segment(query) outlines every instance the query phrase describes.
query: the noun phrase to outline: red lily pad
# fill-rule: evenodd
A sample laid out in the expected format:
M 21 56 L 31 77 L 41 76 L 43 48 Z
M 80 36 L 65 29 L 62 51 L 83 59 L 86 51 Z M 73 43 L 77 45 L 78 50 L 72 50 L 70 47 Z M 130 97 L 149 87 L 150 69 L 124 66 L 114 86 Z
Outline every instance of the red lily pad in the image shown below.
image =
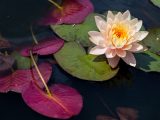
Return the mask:
M 83 105 L 83 101 L 81 95 L 74 89 L 68 86 L 60 84 L 56 84 L 50 87 L 50 89 L 52 96 L 47 95 L 44 91 L 37 87 L 36 84 L 31 83 L 28 89 L 24 90 L 26 91 L 22 93 L 22 96 L 26 104 L 30 107 L 35 111 L 45 116 L 53 118 L 63 119 L 67 119 L 71 117 L 79 114 L 81 110 Z
M 57 8 L 55 8 L 51 9 L 51 10 L 48 15 L 41 19 L 39 23 L 39 24 L 43 25 L 60 24 L 64 23 L 65 24 L 77 24 L 83 22 L 83 21 L 87 15 L 91 13 L 92 11 L 93 13 L 94 8 L 91 2 L 89 1 L 91 0 L 63 0 L 61 5 L 62 9 L 63 10 L 61 10 Z
M 48 37 L 50 38 L 47 38 L 43 40 L 36 45 L 32 47 L 28 47 L 22 50 L 21 53 L 22 56 L 30 56 L 29 50 L 30 51 L 31 49 L 33 54 L 43 55 L 47 55 L 55 53 L 62 47 L 63 47 L 64 41 L 61 39 L 53 37 Z
M 31 68 L 33 69 L 21 70 L 16 70 L 15 72 L 8 76 L 1 78 L 0 79 L 0 92 L 4 92 L 13 91 L 19 93 L 23 92 L 26 88 L 30 85 L 31 81 L 35 81 L 42 89 L 44 87 L 43 83 L 42 83 L 38 74 L 36 70 L 34 69 L 36 68 Z M 47 83 L 51 75 L 52 71 L 52 66 L 48 63 L 43 63 L 38 66 L 40 71 L 42 75 L 45 80 L 46 84 Z
M 10 69 L 11 69 L 15 61 L 13 57 L 11 56 L 6 56 L 2 54 L 0 54 L 0 72 Z

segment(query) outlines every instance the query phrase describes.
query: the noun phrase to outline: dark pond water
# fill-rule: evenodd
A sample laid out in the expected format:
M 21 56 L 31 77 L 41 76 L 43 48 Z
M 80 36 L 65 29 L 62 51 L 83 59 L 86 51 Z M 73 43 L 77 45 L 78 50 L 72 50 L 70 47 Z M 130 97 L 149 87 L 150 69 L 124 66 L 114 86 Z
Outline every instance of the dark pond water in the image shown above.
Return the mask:
M 139 120 L 160 120 L 160 73 L 146 73 L 136 69 L 132 68 L 125 68 L 125 65 L 120 71 L 120 76 L 109 81 L 100 83 L 90 82 L 80 80 L 76 78 L 72 77 L 63 71 L 62 69 L 55 65 L 53 66 L 54 72 L 51 81 L 64 83 L 74 87 L 83 95 L 84 101 L 84 107 L 82 113 L 70 120 L 95 120 L 97 115 L 102 114 L 110 114 L 108 107 L 113 111 L 120 106 L 136 108 L 139 112 Z M 30 24 L 37 19 L 48 9 L 49 5 L 47 0 L 22 0 L 0 0 L 0 33 L 5 37 L 9 39 L 16 47 L 19 45 L 24 45 L 31 42 L 31 37 L 29 29 Z M 102 13 L 108 10 L 119 10 L 124 11 L 128 9 L 131 11 L 132 15 L 141 19 L 144 21 L 144 26 L 147 28 L 156 27 L 160 26 L 160 9 L 154 6 L 147 0 L 92 0 L 95 7 L 95 12 Z M 0 120 L 51 120 L 50 118 L 44 117 L 31 110 L 23 101 L 20 95 L 15 93 L 10 93 L 6 94 L 0 94 Z M 44 27 L 34 26 L 34 30 L 38 37 L 43 37 L 46 35 L 53 35 L 52 31 L 48 28 Z

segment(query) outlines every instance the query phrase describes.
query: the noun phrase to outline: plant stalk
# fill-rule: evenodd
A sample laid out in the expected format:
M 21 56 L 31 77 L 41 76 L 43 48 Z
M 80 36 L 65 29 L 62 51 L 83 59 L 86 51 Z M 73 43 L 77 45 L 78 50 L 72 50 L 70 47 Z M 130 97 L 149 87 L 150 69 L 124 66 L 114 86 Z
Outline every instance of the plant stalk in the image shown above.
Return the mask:
M 53 0 L 47 0 L 59 9 L 62 10 L 63 8 Z

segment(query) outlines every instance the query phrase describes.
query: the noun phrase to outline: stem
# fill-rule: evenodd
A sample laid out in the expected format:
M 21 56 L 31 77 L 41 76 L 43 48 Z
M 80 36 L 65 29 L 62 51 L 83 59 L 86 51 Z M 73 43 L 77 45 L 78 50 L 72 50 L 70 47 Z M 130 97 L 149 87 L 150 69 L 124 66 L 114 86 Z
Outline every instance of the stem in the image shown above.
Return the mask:
M 35 43 L 37 46 L 38 42 L 33 32 L 33 29 L 31 25 L 30 29 L 34 43 Z
M 47 0 L 59 9 L 62 10 L 63 8 L 58 4 L 54 1 L 52 0 Z
M 52 95 L 43 77 L 36 63 L 31 50 L 30 51 L 30 56 L 33 63 L 38 74 L 42 82 L 43 83 L 47 93 L 49 96 L 53 96 Z

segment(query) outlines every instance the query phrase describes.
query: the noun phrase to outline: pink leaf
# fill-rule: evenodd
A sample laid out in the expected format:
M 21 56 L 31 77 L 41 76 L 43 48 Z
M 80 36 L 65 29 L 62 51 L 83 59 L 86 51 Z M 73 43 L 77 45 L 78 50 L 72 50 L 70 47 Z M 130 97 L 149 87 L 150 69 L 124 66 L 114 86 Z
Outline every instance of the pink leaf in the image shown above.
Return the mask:
M 120 119 L 121 120 L 137 120 L 138 118 L 138 111 L 132 108 L 128 108 L 121 107 L 117 108 L 117 112 Z
M 83 21 L 88 14 L 94 11 L 92 10 L 94 9 L 92 3 L 91 4 L 90 0 L 63 0 L 62 3 L 61 7 L 64 9 L 61 10 L 57 8 L 58 9 L 52 9 L 49 14 L 40 21 L 39 24 L 43 25 L 60 24 L 64 23 L 67 24 L 77 24 L 83 22 Z
M 96 120 L 118 120 L 114 118 L 106 115 L 98 115 L 96 118 Z
M 50 90 L 52 94 L 52 96 L 47 95 L 47 94 L 35 85 L 36 84 L 31 83 L 28 89 L 26 89 L 26 91 L 22 93 L 22 96 L 26 104 L 34 110 L 39 113 L 45 116 L 52 117 L 50 118 L 66 119 L 79 114 L 82 108 L 83 102 L 81 95 L 74 89 L 65 85 L 60 84 L 56 84 L 50 87 Z
M 43 55 L 47 55 L 55 53 L 64 45 L 64 41 L 61 39 L 53 37 L 49 37 L 51 38 L 47 38 L 41 41 L 39 44 L 32 47 L 28 47 L 24 49 L 21 51 L 21 55 L 26 56 L 30 56 L 29 52 L 31 49 L 33 54 Z
M 30 85 L 31 81 L 33 81 L 37 82 L 38 85 L 42 88 L 44 87 L 42 82 L 41 81 L 37 72 L 34 67 L 33 69 L 32 67 L 32 69 L 24 70 L 17 70 L 9 76 L 1 78 L 0 79 L 0 92 L 5 92 L 12 91 L 20 93 L 22 92 Z M 46 83 L 47 83 L 51 75 L 52 71 L 52 66 L 48 63 L 43 63 L 39 65 L 39 69 L 40 69 L 42 75 L 46 81 Z

